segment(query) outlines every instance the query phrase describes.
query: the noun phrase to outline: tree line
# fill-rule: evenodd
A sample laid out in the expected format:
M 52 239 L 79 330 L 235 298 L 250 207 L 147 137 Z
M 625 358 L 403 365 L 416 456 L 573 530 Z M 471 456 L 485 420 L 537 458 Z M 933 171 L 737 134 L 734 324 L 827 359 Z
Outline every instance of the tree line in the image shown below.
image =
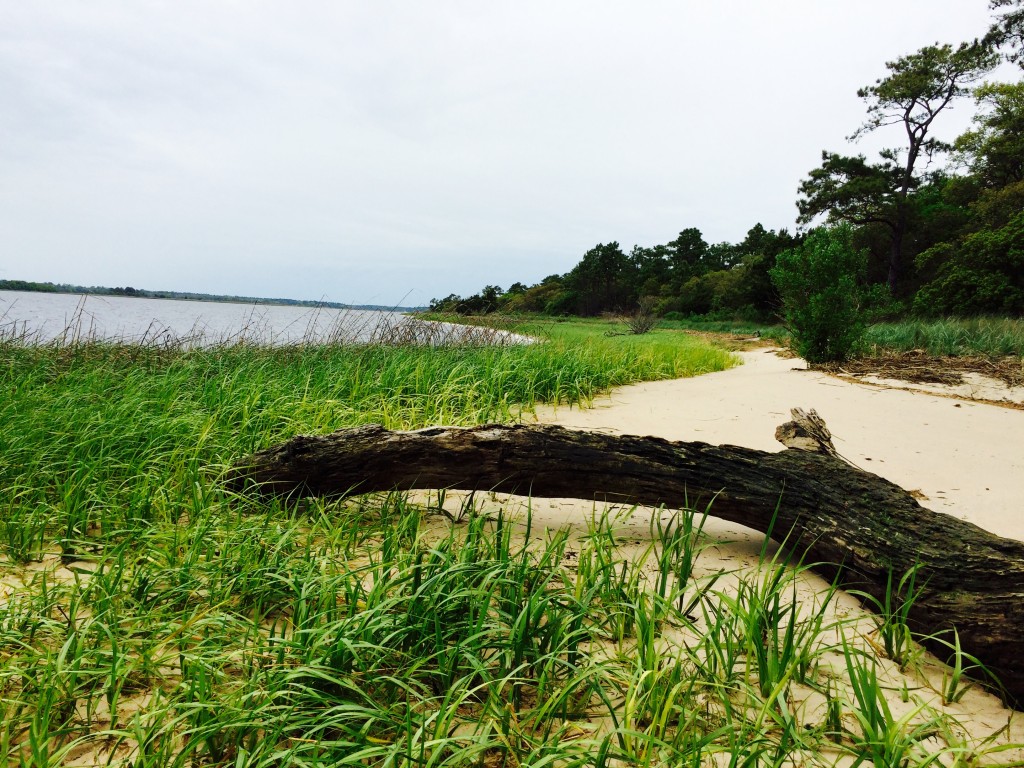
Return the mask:
M 280 298 L 263 298 L 233 295 L 226 295 L 164 290 L 152 290 L 127 286 L 108 287 L 104 286 L 84 286 L 62 283 L 30 281 L 18 279 L 0 279 L 0 290 L 49 293 L 66 293 L 102 296 L 117 296 L 141 298 L 256 304 L 267 304 L 321 308 L 354 309 L 379 309 L 390 310 L 392 307 L 356 306 L 334 302 Z
M 846 225 L 839 239 L 863 258 L 845 259 L 847 265 L 860 265 L 853 279 L 862 289 L 862 301 L 881 312 L 929 315 L 1024 315 L 1024 82 L 986 82 L 985 78 L 1005 59 L 1024 69 L 1024 0 L 989 0 L 995 20 L 985 36 L 963 43 L 930 45 L 886 63 L 884 76 L 857 91 L 866 106 L 866 121 L 850 133 L 849 142 L 885 127 L 898 126 L 901 143 L 882 149 L 876 157 L 824 150 L 820 165 L 809 171 L 797 190 L 798 231 L 770 230 L 757 223 L 740 243 L 707 243 L 698 227 L 686 228 L 671 242 L 624 251 L 618 242 L 602 243 L 587 251 L 572 271 L 550 275 L 532 286 L 517 282 L 505 290 L 493 284 L 466 298 L 453 294 L 430 302 L 432 310 L 474 314 L 507 311 L 586 316 L 645 308 L 665 317 L 714 316 L 764 320 L 782 312 L 782 297 L 772 275 L 782 254 L 803 248 L 814 231 Z M 934 126 L 951 104 L 973 99 L 976 109 L 971 128 L 950 144 L 937 139 Z

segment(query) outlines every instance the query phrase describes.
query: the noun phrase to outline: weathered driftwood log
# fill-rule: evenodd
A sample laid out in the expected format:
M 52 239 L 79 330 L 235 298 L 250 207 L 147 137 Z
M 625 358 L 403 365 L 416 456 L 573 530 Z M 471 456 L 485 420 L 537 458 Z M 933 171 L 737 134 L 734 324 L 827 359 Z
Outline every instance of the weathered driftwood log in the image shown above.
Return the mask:
M 979 659 L 1003 681 L 1011 700 L 1024 703 L 1024 542 L 998 537 L 972 524 L 922 508 L 904 489 L 824 452 L 790 449 L 774 454 L 740 447 L 575 431 L 553 426 L 490 425 L 473 428 L 434 428 L 394 433 L 374 424 L 317 437 L 300 436 L 254 455 L 235 466 L 232 483 L 238 488 L 255 487 L 262 494 L 331 495 L 418 488 L 489 490 L 541 497 L 595 499 L 674 508 L 702 505 L 713 498 L 712 515 L 769 533 L 828 576 L 838 576 L 840 585 L 883 597 L 890 572 L 898 577 L 916 565 L 923 592 L 909 611 L 912 624 L 923 634 L 957 629 L 962 648 Z
M 808 411 L 798 408 L 791 409 L 792 420 L 781 425 L 776 430 L 775 439 L 787 447 L 818 452 L 839 458 L 839 454 L 833 446 L 831 433 L 824 421 L 813 408 Z

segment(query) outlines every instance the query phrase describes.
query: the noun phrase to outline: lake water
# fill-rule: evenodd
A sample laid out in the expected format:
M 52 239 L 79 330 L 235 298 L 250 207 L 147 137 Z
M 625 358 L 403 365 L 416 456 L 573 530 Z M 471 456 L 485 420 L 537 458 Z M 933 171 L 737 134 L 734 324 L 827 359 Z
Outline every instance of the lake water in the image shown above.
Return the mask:
M 441 343 L 440 337 L 458 326 L 422 322 L 394 312 L 267 305 L 30 292 L 0 291 L 0 337 L 23 336 L 33 341 L 47 342 L 55 339 L 96 338 L 141 343 L 205 345 L 242 340 L 258 344 L 335 343 L 399 342 Z

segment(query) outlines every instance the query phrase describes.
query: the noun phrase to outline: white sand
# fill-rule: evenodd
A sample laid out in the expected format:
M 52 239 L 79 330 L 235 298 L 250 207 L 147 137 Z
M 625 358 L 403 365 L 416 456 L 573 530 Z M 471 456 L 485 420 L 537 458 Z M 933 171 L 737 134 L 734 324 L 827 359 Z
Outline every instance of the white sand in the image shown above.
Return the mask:
M 837 450 L 855 465 L 884 477 L 906 489 L 920 491 L 923 506 L 966 519 L 996 534 L 1024 540 L 1024 411 L 915 391 L 868 386 L 809 370 L 800 359 L 783 358 L 768 350 L 741 352 L 744 366 L 693 378 L 647 383 L 619 389 L 595 401 L 593 409 L 541 408 L 536 419 L 569 427 L 619 434 L 653 435 L 667 439 L 736 445 L 770 451 L 784 450 L 774 439 L 775 428 L 787 420 L 792 407 L 815 408 L 831 430 Z

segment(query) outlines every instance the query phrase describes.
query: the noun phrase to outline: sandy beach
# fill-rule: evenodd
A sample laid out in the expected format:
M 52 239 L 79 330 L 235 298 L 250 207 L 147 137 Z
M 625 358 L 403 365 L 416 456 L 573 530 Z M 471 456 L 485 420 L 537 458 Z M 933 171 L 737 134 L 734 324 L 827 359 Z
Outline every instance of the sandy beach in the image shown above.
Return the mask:
M 536 421 L 616 434 L 654 435 L 667 439 L 737 445 L 769 451 L 785 450 L 774 438 L 775 427 L 789 419 L 791 407 L 815 408 L 828 424 L 838 451 L 848 460 L 915 493 L 924 507 L 965 519 L 1002 536 L 1024 539 L 1024 410 L 964 398 L 981 396 L 988 400 L 1020 401 L 1024 393 L 993 382 L 975 382 L 966 390 L 890 382 L 862 383 L 808 370 L 803 360 L 783 357 L 768 349 L 742 352 L 743 366 L 694 378 L 640 384 L 618 389 L 595 400 L 591 408 L 545 407 L 536 410 Z M 949 668 L 924 652 L 919 663 L 905 670 L 880 656 L 879 662 L 894 713 L 906 713 L 919 703 L 950 716 L 966 748 L 999 746 L 1000 751 L 981 763 L 1024 760 L 1024 715 L 1008 709 L 994 696 L 974 685 L 959 702 L 943 703 L 939 692 Z M 757 568 L 764 537 L 759 532 L 709 518 L 705 529 L 709 543 L 698 563 L 700 573 L 737 575 Z M 535 531 L 567 527 L 581 531 L 601 506 L 590 501 L 535 499 L 529 502 Z M 642 551 L 652 540 L 651 510 L 627 510 L 619 520 L 622 548 Z M 873 619 L 852 596 L 840 592 L 834 601 L 835 615 L 849 619 L 846 630 L 872 643 Z M 810 572 L 799 575 L 801 600 L 811 607 L 829 585 Z M 490 504 L 514 508 L 511 498 L 491 496 Z
M 692 378 L 647 383 L 622 388 L 595 400 L 592 408 L 540 408 L 537 421 L 615 434 L 653 435 L 667 439 L 735 445 L 769 451 L 785 449 L 774 438 L 775 427 L 789 419 L 791 407 L 815 408 L 831 430 L 837 451 L 852 463 L 919 494 L 922 506 L 970 521 L 1000 536 L 1024 539 L 1024 411 L 952 396 L 958 389 L 887 381 L 888 387 L 863 384 L 808 370 L 803 360 L 781 357 L 770 350 L 759 349 L 740 353 L 744 364 L 733 369 Z M 971 388 L 959 388 L 963 396 L 981 392 L 988 399 L 1020 400 L 1022 393 L 993 383 L 976 382 Z

